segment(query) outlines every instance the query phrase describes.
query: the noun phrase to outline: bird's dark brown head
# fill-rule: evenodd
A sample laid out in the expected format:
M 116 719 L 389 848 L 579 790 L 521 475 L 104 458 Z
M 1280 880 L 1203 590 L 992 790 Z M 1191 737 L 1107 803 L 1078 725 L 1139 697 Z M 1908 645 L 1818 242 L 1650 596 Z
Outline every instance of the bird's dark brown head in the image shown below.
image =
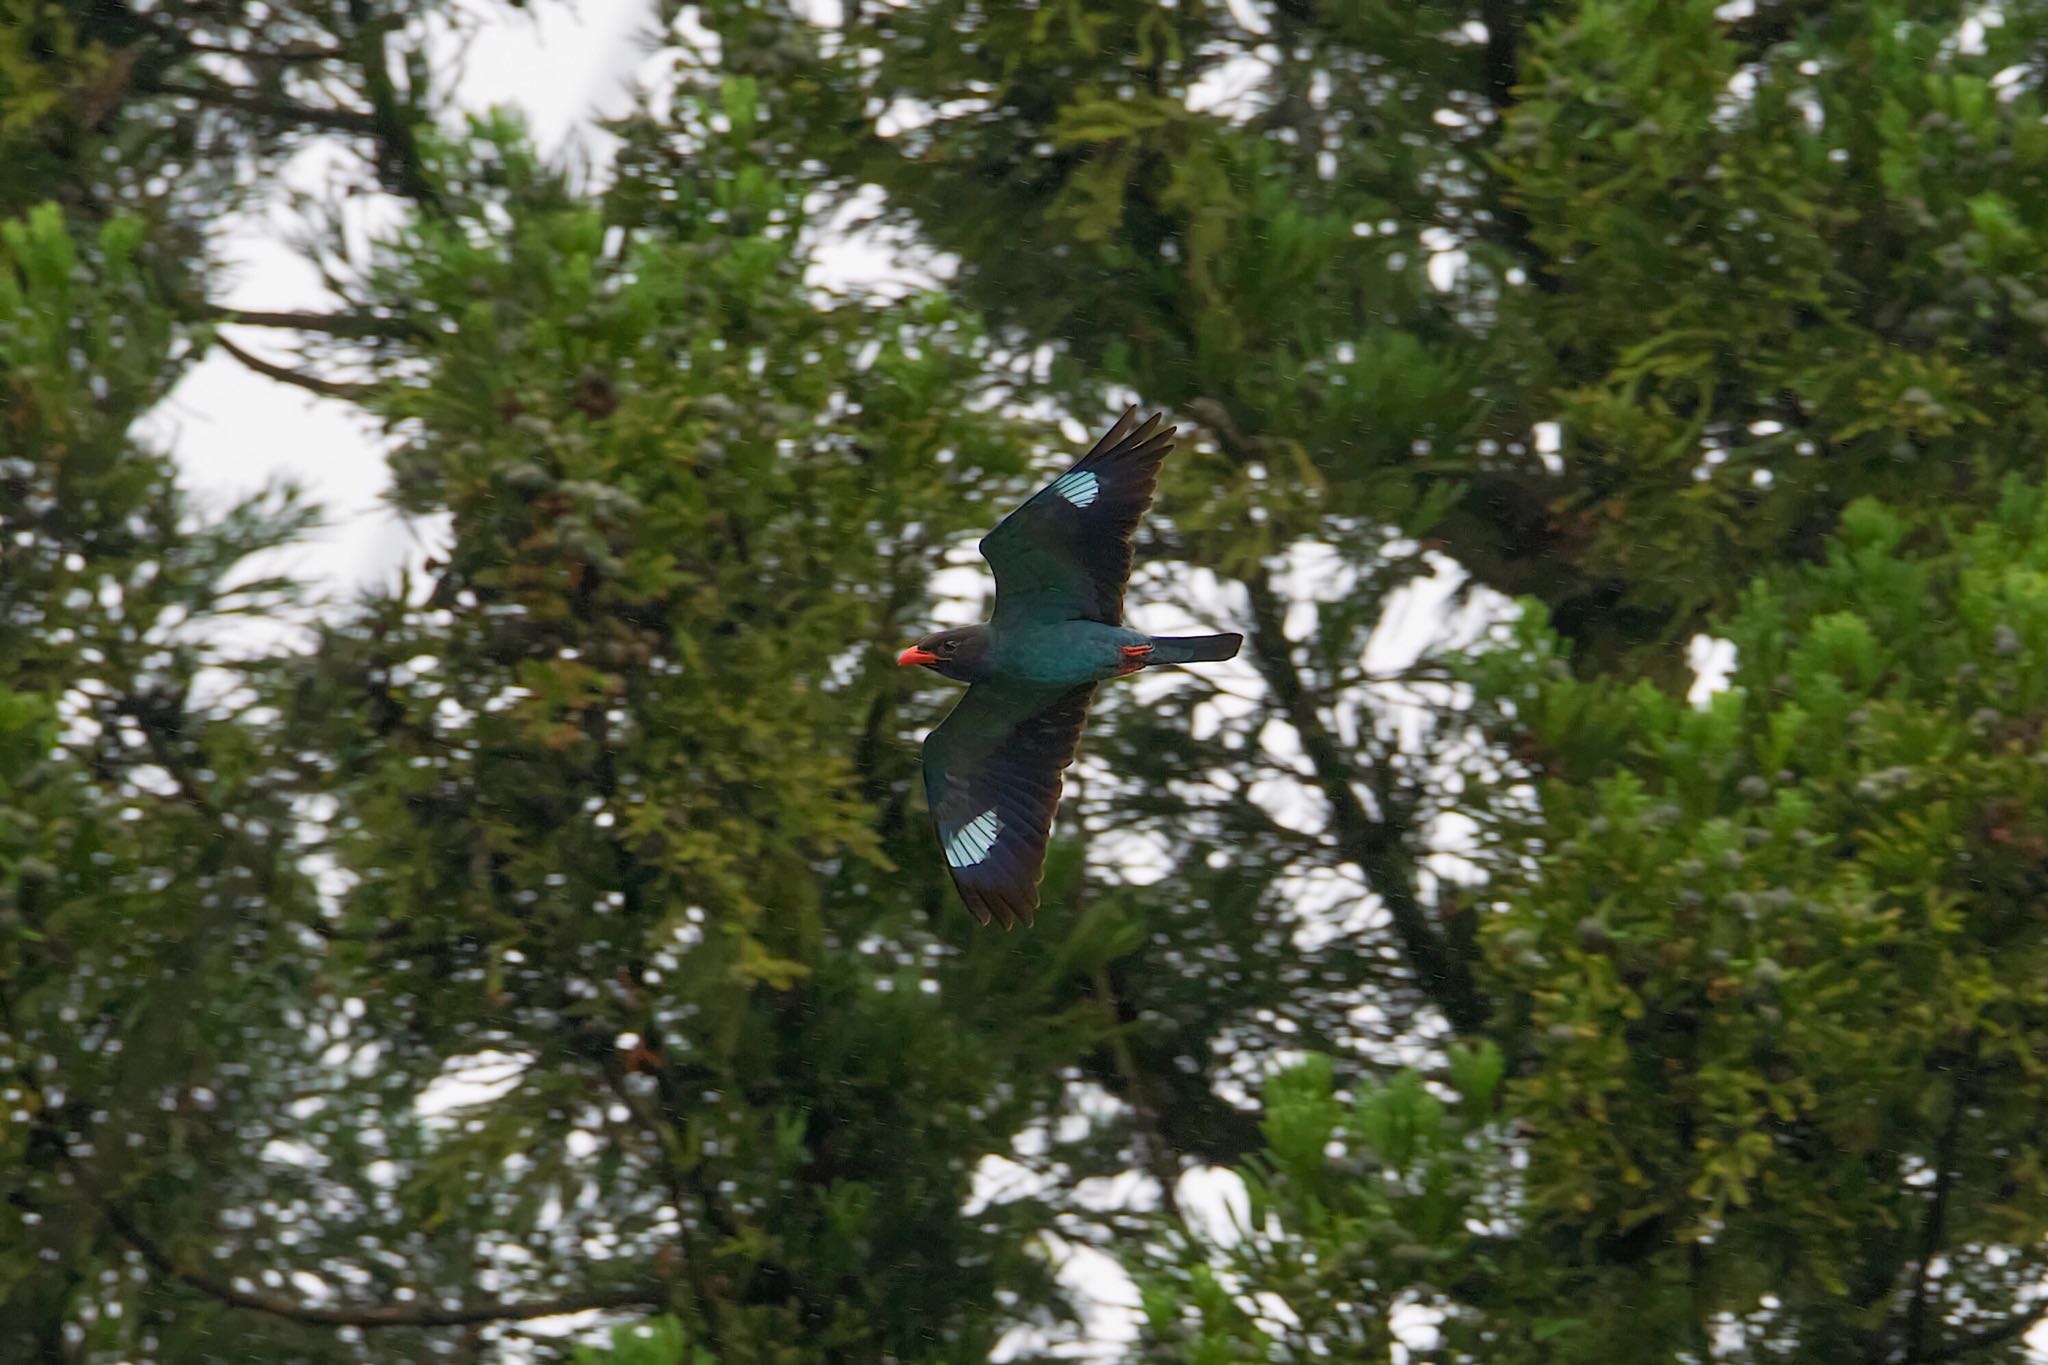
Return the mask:
M 984 624 L 938 632 L 922 638 L 901 652 L 896 660 L 900 666 L 921 666 L 958 681 L 975 682 L 985 675 L 989 638 L 988 629 Z

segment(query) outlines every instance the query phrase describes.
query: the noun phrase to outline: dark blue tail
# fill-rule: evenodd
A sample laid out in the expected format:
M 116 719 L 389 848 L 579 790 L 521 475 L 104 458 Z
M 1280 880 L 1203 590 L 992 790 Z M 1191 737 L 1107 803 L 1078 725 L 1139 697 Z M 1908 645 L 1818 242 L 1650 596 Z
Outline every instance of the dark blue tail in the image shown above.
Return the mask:
M 1151 641 L 1154 650 L 1146 661 L 1150 665 L 1214 662 L 1234 658 L 1240 649 L 1244 637 L 1236 632 L 1193 637 L 1154 637 Z

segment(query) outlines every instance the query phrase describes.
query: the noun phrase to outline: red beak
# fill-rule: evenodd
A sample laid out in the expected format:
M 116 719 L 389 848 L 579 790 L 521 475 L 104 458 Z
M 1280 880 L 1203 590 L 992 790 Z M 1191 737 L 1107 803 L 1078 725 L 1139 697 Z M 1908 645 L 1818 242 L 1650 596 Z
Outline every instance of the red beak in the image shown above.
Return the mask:
M 923 666 L 938 663 L 938 655 L 914 645 L 903 650 L 897 657 L 898 666 Z

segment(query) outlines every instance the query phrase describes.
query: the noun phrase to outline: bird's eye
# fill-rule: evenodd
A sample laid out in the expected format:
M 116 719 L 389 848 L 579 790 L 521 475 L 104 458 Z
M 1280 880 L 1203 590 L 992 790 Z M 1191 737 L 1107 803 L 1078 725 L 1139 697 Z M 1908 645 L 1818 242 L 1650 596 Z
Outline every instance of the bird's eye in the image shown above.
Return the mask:
M 954 653 L 955 641 L 939 641 L 934 651 L 943 657 L 949 657 Z

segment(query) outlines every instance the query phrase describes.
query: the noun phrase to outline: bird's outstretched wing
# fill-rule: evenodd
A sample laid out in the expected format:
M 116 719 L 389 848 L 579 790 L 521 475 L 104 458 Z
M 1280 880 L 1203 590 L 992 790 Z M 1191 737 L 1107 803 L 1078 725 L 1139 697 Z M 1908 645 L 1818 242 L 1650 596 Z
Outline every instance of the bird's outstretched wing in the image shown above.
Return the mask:
M 942 852 L 964 903 L 983 925 L 997 919 L 1007 928 L 1033 920 L 1052 821 L 1061 795 L 1061 772 L 1071 764 L 1096 684 L 1088 683 L 1072 688 L 1036 688 L 977 683 L 924 742 L 923 766 L 927 795 Z
M 1138 425 L 1133 407 L 1077 462 L 1013 512 L 979 543 L 997 581 L 994 623 L 1082 619 L 1121 625 L 1123 596 L 1132 560 L 1131 535 L 1151 500 L 1162 460 L 1172 448 L 1173 427 L 1162 427 L 1159 413 Z

